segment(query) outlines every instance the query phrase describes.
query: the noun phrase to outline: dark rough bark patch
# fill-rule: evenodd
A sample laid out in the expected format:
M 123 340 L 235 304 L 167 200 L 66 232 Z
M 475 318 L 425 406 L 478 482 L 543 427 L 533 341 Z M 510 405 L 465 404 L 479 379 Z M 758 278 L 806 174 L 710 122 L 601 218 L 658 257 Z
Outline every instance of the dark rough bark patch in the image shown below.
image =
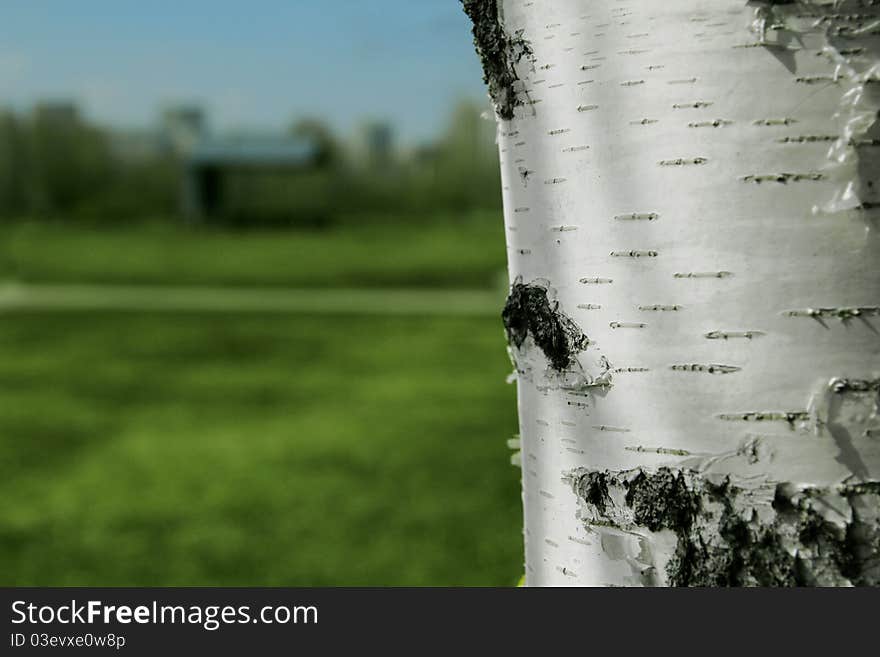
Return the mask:
M 662 468 L 656 474 L 650 475 L 641 472 L 628 484 L 625 500 L 626 504 L 632 508 L 636 524 L 644 526 L 653 531 L 664 529 L 689 529 L 699 508 L 699 502 L 688 489 L 681 473 L 674 473 L 667 468 Z
M 551 366 L 558 372 L 563 372 L 569 368 L 576 354 L 588 346 L 589 340 L 571 319 L 559 310 L 557 301 L 551 302 L 547 288 L 541 285 L 515 282 L 512 288 L 502 312 L 502 317 L 507 333 L 509 342 L 517 348 L 521 347 L 529 334 L 550 362 Z
M 594 471 L 586 473 L 577 480 L 576 487 L 576 492 L 578 496 L 587 502 L 594 505 L 598 510 L 600 514 L 604 514 L 606 507 L 606 499 L 608 499 L 607 478 L 607 473 Z
M 652 473 L 639 470 L 618 473 L 590 471 L 582 468 L 568 476 L 591 525 L 609 525 L 628 530 L 672 531 L 677 539 L 675 552 L 666 564 L 667 583 L 673 586 L 880 586 L 880 482 L 866 482 L 829 488 L 799 487 L 789 484 L 777 484 L 771 508 L 765 503 L 762 511 L 746 489 L 738 487 L 727 478 L 712 483 L 696 472 L 661 468 Z M 829 514 L 830 506 L 845 510 L 846 517 Z
M 501 119 L 510 120 L 514 118 L 514 108 L 523 104 L 514 86 L 520 81 L 515 66 L 525 57 L 532 57 L 533 53 L 529 42 L 524 39 L 521 31 L 511 35 L 507 33 L 500 20 L 497 0 L 461 0 L 463 8 L 473 24 L 474 43 L 484 71 L 484 80 Z
M 667 565 L 667 575 L 670 585 L 697 587 L 763 586 L 782 587 L 802 585 L 797 575 L 796 558 L 786 551 L 780 534 L 781 526 L 776 523 L 768 527 L 753 527 L 750 521 L 735 510 L 733 504 L 739 490 L 726 480 L 720 485 L 707 485 L 705 492 L 712 501 L 718 503 L 722 508 L 715 527 L 719 541 L 714 541 L 710 535 L 711 529 L 694 532 L 677 530 L 678 542 L 676 553 Z M 702 509 L 702 496 L 696 493 L 693 498 Z

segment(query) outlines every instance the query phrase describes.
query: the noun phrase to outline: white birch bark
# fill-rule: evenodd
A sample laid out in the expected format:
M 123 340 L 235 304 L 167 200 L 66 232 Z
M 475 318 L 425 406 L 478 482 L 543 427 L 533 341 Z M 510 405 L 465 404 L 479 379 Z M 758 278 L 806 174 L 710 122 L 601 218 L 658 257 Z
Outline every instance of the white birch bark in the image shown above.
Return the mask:
M 502 0 L 465 2 L 498 111 L 504 209 L 512 290 L 505 316 L 517 373 L 525 527 L 526 581 L 530 585 L 876 584 L 880 581 L 880 416 L 880 280 L 878 276 L 876 115 L 880 104 L 880 1 L 763 3 L 740 0 Z

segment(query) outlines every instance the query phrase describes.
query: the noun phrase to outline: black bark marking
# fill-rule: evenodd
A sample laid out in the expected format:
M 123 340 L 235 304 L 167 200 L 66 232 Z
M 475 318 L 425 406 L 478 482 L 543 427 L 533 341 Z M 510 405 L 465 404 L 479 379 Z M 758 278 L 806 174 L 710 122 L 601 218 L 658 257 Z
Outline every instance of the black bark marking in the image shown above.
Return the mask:
M 524 57 L 533 58 L 533 52 L 529 43 L 523 38 L 521 30 L 512 35 L 506 32 L 500 18 L 497 0 L 461 0 L 463 8 L 473 24 L 474 43 L 484 71 L 484 79 L 499 116 L 503 119 L 510 120 L 514 118 L 514 109 L 524 104 L 515 87 L 520 80 L 515 67 Z
M 683 477 L 680 473 L 674 474 L 669 468 L 662 468 L 656 474 L 650 475 L 640 472 L 632 481 L 628 482 L 625 498 L 626 504 L 633 509 L 634 520 L 637 525 L 644 526 L 653 531 L 663 529 L 690 528 L 699 506 L 698 502 L 688 490 Z
M 513 285 L 501 315 L 506 329 L 509 342 L 517 348 L 521 347 L 529 334 L 557 372 L 563 372 L 570 367 L 576 354 L 588 346 L 589 340 L 572 320 L 558 309 L 558 302 L 549 299 L 547 287 L 537 284 L 524 284 L 518 281 Z
M 577 482 L 576 487 L 577 494 L 588 503 L 592 504 L 596 507 L 600 514 L 604 514 L 606 509 L 606 499 L 608 499 L 607 477 L 607 473 L 594 471 L 586 473 L 580 477 Z
M 825 488 L 777 483 L 771 507 L 761 518 L 748 492 L 727 478 L 711 481 L 696 472 L 663 467 L 654 472 L 637 470 L 616 473 L 579 468 L 566 477 L 581 502 L 587 525 L 611 526 L 627 530 L 673 531 L 677 539 L 676 549 L 666 566 L 667 584 L 675 586 L 832 586 L 839 585 L 880 586 L 880 482 L 868 482 Z M 828 513 L 829 504 L 844 510 L 837 516 Z

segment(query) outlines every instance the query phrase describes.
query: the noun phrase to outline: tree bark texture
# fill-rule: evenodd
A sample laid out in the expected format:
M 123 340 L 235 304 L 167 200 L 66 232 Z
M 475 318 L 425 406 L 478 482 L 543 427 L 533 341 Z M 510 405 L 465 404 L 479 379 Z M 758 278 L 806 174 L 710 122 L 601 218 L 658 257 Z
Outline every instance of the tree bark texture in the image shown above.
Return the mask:
M 875 585 L 880 583 L 880 282 L 878 273 L 880 197 L 880 2 L 747 2 L 740 0 L 464 0 L 497 114 L 511 291 L 503 313 L 518 385 L 527 584 L 534 585 Z

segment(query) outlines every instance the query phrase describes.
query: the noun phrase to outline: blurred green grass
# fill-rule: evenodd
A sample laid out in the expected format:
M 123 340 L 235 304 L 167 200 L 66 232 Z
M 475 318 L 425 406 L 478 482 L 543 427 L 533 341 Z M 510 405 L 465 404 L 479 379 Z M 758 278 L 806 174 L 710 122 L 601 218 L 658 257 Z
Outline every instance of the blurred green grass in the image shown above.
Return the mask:
M 262 230 L 236 231 L 207 226 L 186 227 L 170 221 L 109 227 L 22 221 L 0 224 L 0 277 L 32 282 L 67 282 L 129 284 L 246 285 L 304 287 L 385 287 L 394 286 L 445 287 L 482 287 L 493 285 L 506 264 L 501 213 L 484 211 L 432 217 L 385 217 L 359 216 L 346 219 L 343 225 L 325 230 L 303 231 Z
M 0 560 L 3 585 L 513 585 L 523 566 L 518 471 L 510 465 L 506 441 L 516 430 L 515 389 L 503 383 L 509 369 L 500 320 L 489 318 L 440 318 L 343 315 L 19 311 L 0 315 Z M 501 232 L 484 224 L 427 225 L 363 225 L 322 233 L 243 233 L 150 226 L 109 231 L 36 224 L 3 227 L 0 257 L 23 280 L 54 282 L 412 287 L 495 282 L 505 254 Z
M 496 320 L 252 316 L 50 315 L 6 316 L 0 324 L 0 381 L 4 399 L 0 411 L 0 559 L 3 585 L 512 585 L 522 565 L 517 471 L 509 465 L 505 439 L 515 432 L 514 389 L 502 382 L 509 369 Z

